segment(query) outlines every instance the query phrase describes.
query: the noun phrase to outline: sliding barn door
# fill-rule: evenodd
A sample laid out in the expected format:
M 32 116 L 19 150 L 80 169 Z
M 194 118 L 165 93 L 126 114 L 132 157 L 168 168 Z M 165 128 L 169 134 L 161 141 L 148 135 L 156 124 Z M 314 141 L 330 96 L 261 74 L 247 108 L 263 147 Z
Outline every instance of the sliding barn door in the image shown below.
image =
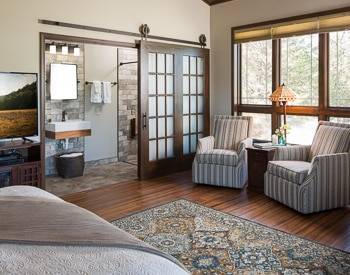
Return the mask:
M 139 177 L 142 179 L 154 177 L 178 171 L 190 169 L 196 149 L 198 139 L 209 133 L 209 50 L 182 46 L 142 41 L 139 46 L 139 122 Z

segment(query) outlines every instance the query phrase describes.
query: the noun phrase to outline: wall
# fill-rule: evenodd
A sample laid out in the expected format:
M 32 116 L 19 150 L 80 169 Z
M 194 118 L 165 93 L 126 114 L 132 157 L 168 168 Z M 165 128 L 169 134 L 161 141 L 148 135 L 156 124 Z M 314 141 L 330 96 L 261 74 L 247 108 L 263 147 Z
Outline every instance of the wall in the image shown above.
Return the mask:
M 231 27 L 253 23 L 299 15 L 344 7 L 350 5 L 349 0 L 263 0 L 236 0 L 213 6 L 211 6 L 211 24 L 210 28 L 211 38 L 211 107 L 212 114 L 230 114 L 231 110 Z
M 87 85 L 85 91 L 85 120 L 91 121 L 92 131 L 92 135 L 85 138 L 85 161 L 93 161 L 100 160 L 117 161 L 117 99 L 117 85 L 111 86 L 112 96 L 112 103 L 108 104 L 101 104 L 91 103 L 90 99 L 91 93 L 91 85 Z M 85 80 L 90 82 L 95 80 L 102 81 L 117 82 L 118 59 L 117 55 L 118 51 L 118 47 L 85 44 Z
M 78 57 L 72 54 L 62 55 L 59 49 L 56 54 L 50 54 L 48 50 L 45 53 L 45 76 L 46 84 L 45 113 L 45 123 L 52 121 L 62 121 L 62 112 L 64 109 L 67 113 L 66 119 L 70 120 L 77 119 L 83 120 L 85 112 L 84 79 L 85 79 L 84 64 L 84 44 L 78 44 L 81 50 L 80 56 Z M 49 85 L 50 75 L 50 63 L 64 63 L 75 64 L 77 65 L 78 79 L 78 100 L 50 100 L 50 93 Z M 69 139 L 69 146 L 68 150 L 64 150 L 63 142 L 46 138 L 45 145 L 45 158 L 46 156 L 45 174 L 48 175 L 56 174 L 55 159 L 55 155 L 65 152 L 74 152 L 78 151 L 80 152 L 84 151 L 84 138 L 75 138 Z M 64 43 L 61 41 L 54 41 L 57 43 Z M 53 41 L 48 41 L 46 42 L 50 43 Z
M 126 64 L 119 67 L 119 132 L 118 159 L 121 161 L 136 162 L 137 158 L 137 136 L 131 138 L 130 125 L 130 120 L 137 117 L 137 99 L 138 95 L 137 82 L 137 64 Z M 133 62 L 138 60 L 137 51 L 138 50 L 132 49 L 119 48 L 119 62 Z
M 1 0 L 0 15 L 0 35 L 1 39 L 0 48 L 0 71 L 12 71 L 39 72 L 39 32 L 46 32 L 113 40 L 130 42 L 134 42 L 137 38 L 65 28 L 39 24 L 37 19 L 47 19 L 114 29 L 136 32 L 141 24 L 146 23 L 150 26 L 152 34 L 157 35 L 197 41 L 200 34 L 204 33 L 209 41 L 210 35 L 210 7 L 201 0 L 108 0 L 101 1 L 93 0 L 60 0 L 59 2 L 43 0 L 32 0 L 28 1 L 18 0 Z

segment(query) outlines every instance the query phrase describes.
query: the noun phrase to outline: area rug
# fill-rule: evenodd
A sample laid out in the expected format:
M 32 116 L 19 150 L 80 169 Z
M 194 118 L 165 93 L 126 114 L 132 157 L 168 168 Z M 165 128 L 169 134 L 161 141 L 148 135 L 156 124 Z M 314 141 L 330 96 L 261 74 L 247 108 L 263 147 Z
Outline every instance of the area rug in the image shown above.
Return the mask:
M 245 220 L 241 218 L 208 208 L 186 200 L 178 200 L 167 204 L 140 212 L 113 222 L 113 224 L 146 242 L 175 257 L 187 267 L 192 274 L 350 274 L 350 254 L 276 230 Z

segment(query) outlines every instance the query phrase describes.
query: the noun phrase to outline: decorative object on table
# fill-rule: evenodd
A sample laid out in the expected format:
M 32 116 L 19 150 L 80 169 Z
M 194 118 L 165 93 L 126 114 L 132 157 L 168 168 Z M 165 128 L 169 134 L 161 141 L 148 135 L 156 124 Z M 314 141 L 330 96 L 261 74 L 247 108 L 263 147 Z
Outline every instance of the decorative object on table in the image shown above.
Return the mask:
M 113 222 L 113 224 L 142 240 L 175 257 L 193 274 L 324 274 L 350 274 L 350 254 L 277 230 L 228 214 L 184 200 L 178 200 L 173 202 L 143 211 L 126 217 Z
M 284 83 L 276 89 L 269 97 L 269 99 L 273 102 L 277 102 L 284 107 L 284 121 L 283 125 L 287 125 L 286 112 L 286 107 L 288 102 L 291 102 L 296 100 L 296 95 L 290 88 L 286 87 Z M 285 134 L 285 140 L 286 138 L 286 132 Z
M 283 124 L 279 129 L 276 129 L 275 134 L 277 137 L 277 144 L 280 145 L 285 146 L 286 144 L 286 137 L 288 132 L 289 134 L 289 129 L 290 129 L 288 125 L 287 124 Z

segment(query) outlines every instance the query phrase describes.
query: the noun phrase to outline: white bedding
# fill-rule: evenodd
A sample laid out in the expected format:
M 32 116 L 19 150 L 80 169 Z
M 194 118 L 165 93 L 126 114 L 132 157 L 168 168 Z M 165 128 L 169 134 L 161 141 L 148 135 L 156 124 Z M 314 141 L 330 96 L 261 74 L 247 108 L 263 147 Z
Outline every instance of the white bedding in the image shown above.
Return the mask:
M 181 268 L 169 260 L 156 255 L 136 250 L 107 247 L 67 246 L 28 245 L 8 244 L 0 243 L 0 274 L 103 274 L 121 274 L 125 275 L 138 274 L 165 274 L 170 275 L 181 274 L 189 274 Z M 40 189 L 26 186 L 15 186 L 0 189 L 0 196 L 16 196 L 39 197 L 44 199 L 64 201 L 57 197 Z

